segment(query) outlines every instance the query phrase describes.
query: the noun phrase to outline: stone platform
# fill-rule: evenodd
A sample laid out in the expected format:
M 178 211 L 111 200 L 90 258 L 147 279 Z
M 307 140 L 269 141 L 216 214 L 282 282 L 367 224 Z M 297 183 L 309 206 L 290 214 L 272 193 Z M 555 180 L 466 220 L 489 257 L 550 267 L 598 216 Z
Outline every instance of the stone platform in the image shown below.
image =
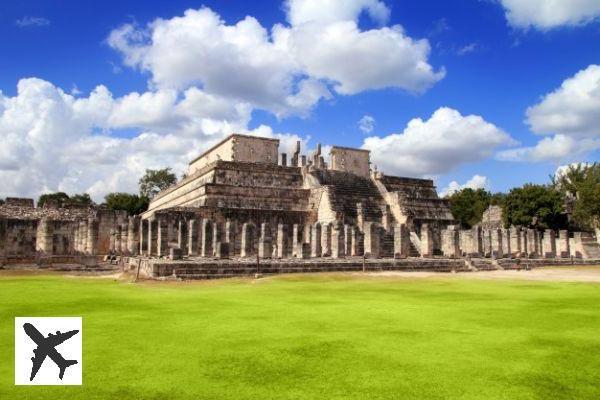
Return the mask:
M 305 260 L 293 258 L 283 259 L 260 259 L 258 263 L 256 259 L 243 258 L 221 259 L 202 258 L 200 257 L 174 261 L 162 258 L 132 257 L 122 259 L 126 270 L 136 271 L 139 267 L 140 274 L 145 277 L 157 279 L 165 278 L 186 279 L 211 279 L 246 276 L 253 276 L 257 273 L 263 275 L 298 273 L 375 271 L 421 271 L 446 272 L 465 272 L 483 270 L 508 269 L 527 269 L 541 266 L 576 265 L 589 265 L 600 264 L 600 259 L 505 259 L 501 260 L 479 259 L 473 259 L 468 262 L 464 259 L 432 258 L 407 258 L 403 259 L 383 258 L 373 259 L 358 257 L 350 257 L 342 259 L 316 258 Z

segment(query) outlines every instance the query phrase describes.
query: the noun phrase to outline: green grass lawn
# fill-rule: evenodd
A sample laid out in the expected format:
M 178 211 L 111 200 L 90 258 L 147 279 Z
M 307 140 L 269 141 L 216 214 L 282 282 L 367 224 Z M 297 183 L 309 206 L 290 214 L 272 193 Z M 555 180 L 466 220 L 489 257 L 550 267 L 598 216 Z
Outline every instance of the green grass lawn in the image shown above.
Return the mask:
M 133 284 L 104 279 L 57 276 L 0 276 L 0 399 L 443 399 L 600 399 L 600 284 L 576 283 L 472 280 L 446 276 L 430 279 L 378 278 L 335 274 L 282 276 L 258 280 L 225 280 L 212 282 Z M 83 316 L 83 387 L 14 387 L 14 316 Z

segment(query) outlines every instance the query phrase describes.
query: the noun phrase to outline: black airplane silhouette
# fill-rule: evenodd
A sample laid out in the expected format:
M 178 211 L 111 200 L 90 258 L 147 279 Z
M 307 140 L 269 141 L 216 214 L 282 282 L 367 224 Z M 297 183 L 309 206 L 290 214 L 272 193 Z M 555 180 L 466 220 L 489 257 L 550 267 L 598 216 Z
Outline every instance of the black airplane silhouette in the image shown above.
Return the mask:
M 75 360 L 65 360 L 63 356 L 54 348 L 79 332 L 79 330 L 75 330 L 63 333 L 57 330 L 56 335 L 49 334 L 46 338 L 30 323 L 25 323 L 23 326 L 25 333 L 39 346 L 34 350 L 34 357 L 31 358 L 32 364 L 32 369 L 30 379 L 31 382 L 36 375 L 45 359 L 47 355 L 60 369 L 59 378 L 62 380 L 67 367 L 79 363 Z

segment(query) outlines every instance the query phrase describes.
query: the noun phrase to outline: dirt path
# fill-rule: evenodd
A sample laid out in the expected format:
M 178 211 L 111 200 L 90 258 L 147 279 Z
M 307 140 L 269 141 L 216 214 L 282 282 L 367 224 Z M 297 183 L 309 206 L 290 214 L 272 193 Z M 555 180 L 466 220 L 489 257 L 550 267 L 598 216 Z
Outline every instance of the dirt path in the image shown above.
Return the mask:
M 580 267 L 540 267 L 529 271 L 521 270 L 522 271 L 508 270 L 486 271 L 442 274 L 433 272 L 404 272 L 388 271 L 372 273 L 366 274 L 373 277 L 395 277 L 418 278 L 426 278 L 445 277 L 453 279 L 472 279 L 495 280 L 507 279 L 514 280 L 549 281 L 580 282 L 595 282 L 600 283 L 600 266 L 582 266 Z

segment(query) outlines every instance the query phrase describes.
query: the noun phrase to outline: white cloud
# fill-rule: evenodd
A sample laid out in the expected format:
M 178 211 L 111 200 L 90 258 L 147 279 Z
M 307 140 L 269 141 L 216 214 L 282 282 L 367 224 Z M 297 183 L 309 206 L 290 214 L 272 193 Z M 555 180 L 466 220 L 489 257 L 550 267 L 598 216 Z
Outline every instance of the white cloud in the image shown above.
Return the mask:
M 375 118 L 369 115 L 365 115 L 358 121 L 358 126 L 361 131 L 366 134 L 370 134 L 374 130 L 375 122 Z
M 470 179 L 465 183 L 461 185 L 456 181 L 452 181 L 440 192 L 440 196 L 444 197 L 452 194 L 463 189 L 468 188 L 475 190 L 480 189 L 485 189 L 489 187 L 489 181 L 487 177 L 480 175 L 476 174 Z
M 524 147 L 502 151 L 497 154 L 496 158 L 502 161 L 521 161 L 536 162 L 551 161 L 557 163 L 572 160 L 576 160 L 581 158 L 593 151 L 600 148 L 600 139 L 594 139 L 590 138 L 582 139 L 576 139 L 569 136 L 559 134 L 551 137 L 546 137 L 539 141 L 536 145 L 528 147 Z
M 534 27 L 541 30 L 547 30 L 562 26 L 572 26 L 583 25 L 593 21 L 600 17 L 600 2 L 597 0 L 500 0 L 506 11 L 506 17 L 510 25 L 519 28 L 525 28 Z
M 363 11 L 366 11 L 371 18 L 382 25 L 386 24 L 389 19 L 390 11 L 383 1 L 375 0 L 345 0 L 341 1 L 337 0 L 287 0 L 284 4 L 284 9 L 286 10 L 288 22 L 292 25 L 300 25 L 307 22 L 317 22 L 322 24 L 326 24 L 341 21 L 356 20 Z
M 457 51 L 457 54 L 461 56 L 471 53 L 475 52 L 478 48 L 479 47 L 477 43 L 475 42 L 469 44 L 459 48 Z
M 270 31 L 251 15 L 232 25 L 226 24 L 217 13 L 205 7 L 198 10 L 187 10 L 183 16 L 166 19 L 156 19 L 143 29 L 128 23 L 112 31 L 107 40 L 109 45 L 121 53 L 126 65 L 150 72 L 153 86 L 162 89 L 184 89 L 191 86 L 201 86 L 206 93 L 235 100 L 284 116 L 292 114 L 305 115 L 322 99 L 331 97 L 329 85 L 341 94 L 353 94 L 366 90 L 394 87 L 414 92 L 422 92 L 444 77 L 445 70 L 435 71 L 428 61 L 430 47 L 427 40 L 415 40 L 406 35 L 402 27 L 397 25 L 362 32 L 357 25 L 357 17 L 365 10 L 377 22 L 386 23 L 390 11 L 383 2 L 374 0 L 329 0 L 325 2 L 315 0 L 291 1 L 285 3 L 290 26 L 275 24 Z
M 50 21 L 47 19 L 43 17 L 29 16 L 25 16 L 15 21 L 15 24 L 20 27 L 41 26 L 46 26 L 50 25 Z
M 0 179 L 4 183 L 0 191 L 0 197 L 17 195 L 35 197 L 44 192 L 61 190 L 70 193 L 88 192 L 95 200 L 100 201 L 106 193 L 114 191 L 137 191 L 137 181 L 146 168 L 172 167 L 179 174 L 186 169 L 187 162 L 228 134 L 238 132 L 279 138 L 285 143 L 303 139 L 295 135 L 274 133 L 271 128 L 262 126 L 254 130 L 247 130 L 251 110 L 243 104 L 232 104 L 224 99 L 209 95 L 196 88 L 189 89 L 176 99 L 171 91 L 163 91 L 130 94 L 116 99 L 105 86 L 99 86 L 86 97 L 76 97 L 41 79 L 31 78 L 19 81 L 15 97 L 0 95 Z M 115 137 L 116 129 L 134 127 L 140 132 L 131 138 Z
M 499 128 L 476 115 L 463 116 L 457 111 L 450 108 L 439 108 L 427 121 L 417 118 L 410 121 L 402 133 L 391 134 L 384 137 L 372 137 L 366 138 L 362 147 L 371 151 L 372 162 L 385 173 L 408 176 L 431 176 L 445 173 L 461 164 L 479 161 L 489 157 L 496 148 L 505 145 L 511 145 L 514 141 L 510 136 Z
M 558 89 L 544 96 L 540 103 L 527 109 L 527 122 L 535 133 L 542 134 L 551 134 L 556 133 L 581 137 L 600 137 L 600 65 L 591 65 L 564 81 Z
M 398 25 L 365 31 L 359 29 L 356 21 L 340 21 L 325 26 L 314 23 L 308 23 L 293 27 L 289 30 L 285 28 L 278 28 L 285 31 L 279 34 L 289 51 L 293 53 L 305 72 L 311 77 L 331 82 L 336 92 L 345 95 L 350 95 L 369 90 L 394 87 L 417 93 L 423 92 L 445 76 L 445 69 L 435 71 L 427 61 L 430 51 L 430 45 L 426 39 L 415 40 L 406 35 L 402 27 Z
M 526 122 L 534 133 L 541 135 L 554 135 L 542 139 L 535 146 L 513 149 L 499 153 L 498 158 L 503 160 L 520 161 L 551 161 L 558 162 L 569 161 L 583 157 L 600 147 L 600 65 L 592 65 L 564 81 L 559 88 L 543 97 L 539 103 L 527 109 L 526 113 L 527 117 Z

